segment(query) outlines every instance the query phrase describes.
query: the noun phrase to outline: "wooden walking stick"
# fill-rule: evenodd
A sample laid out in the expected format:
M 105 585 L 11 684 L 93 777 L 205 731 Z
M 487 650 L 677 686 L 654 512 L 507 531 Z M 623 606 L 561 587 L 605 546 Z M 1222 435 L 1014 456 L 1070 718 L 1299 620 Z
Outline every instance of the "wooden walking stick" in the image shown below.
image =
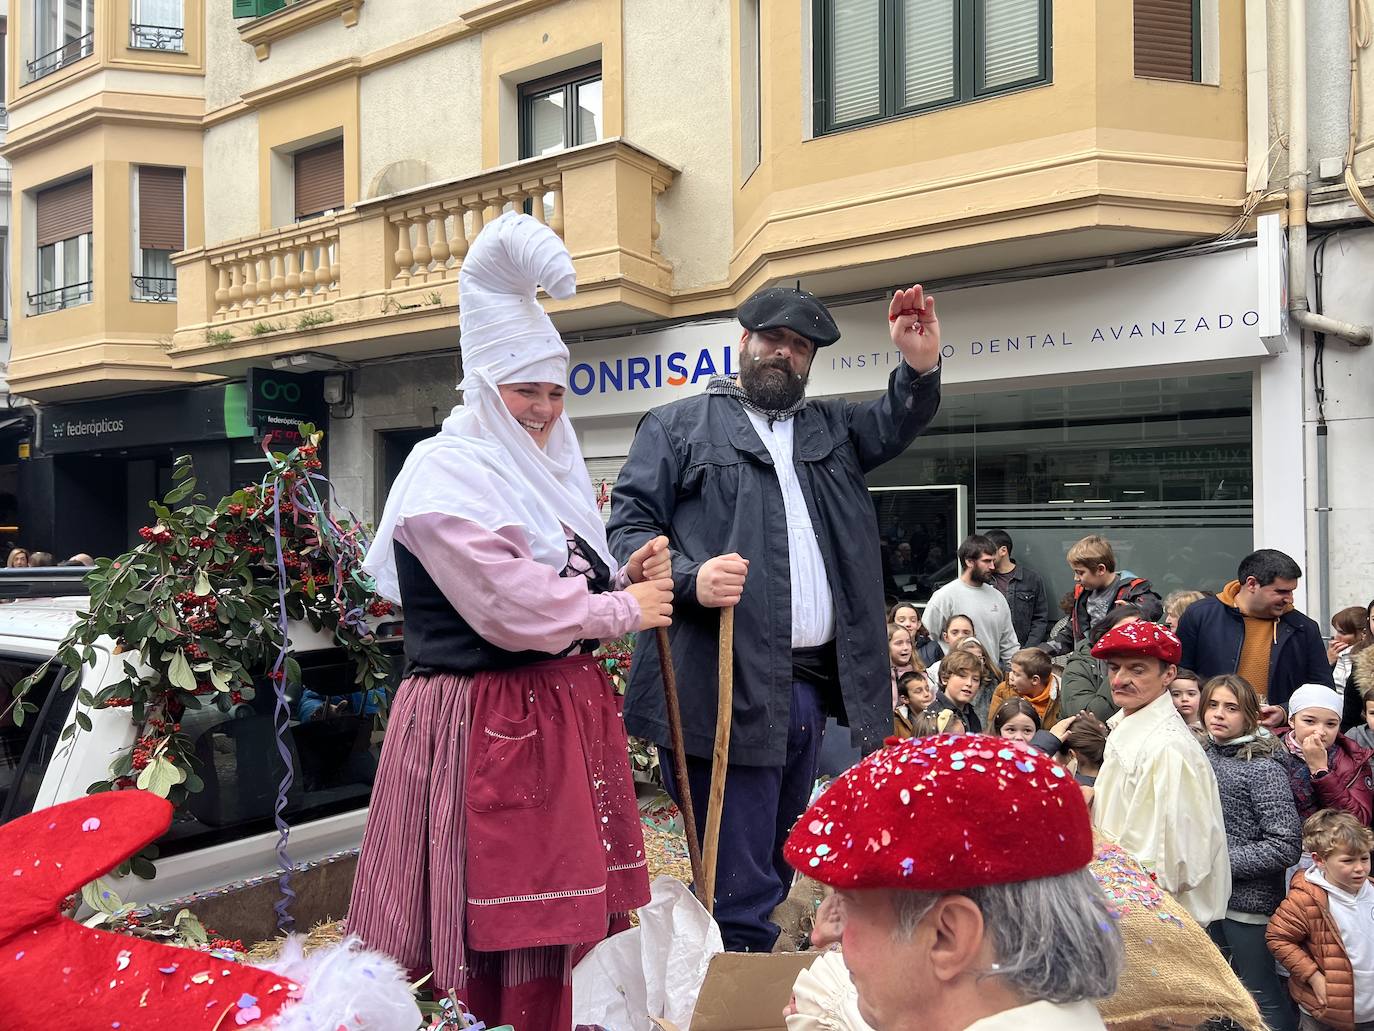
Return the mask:
M 718 671 L 718 709 L 712 765 L 712 773 L 703 847 L 704 880 L 701 900 L 709 912 L 713 912 L 723 801 L 727 771 L 733 700 L 733 661 L 734 607 L 721 608 L 719 638 Z
M 687 757 L 682 729 L 680 707 L 676 687 L 675 672 L 667 627 L 658 627 L 656 633 L 665 695 L 669 732 L 672 745 L 674 773 L 680 800 L 680 809 L 684 825 L 694 886 L 699 893 L 704 891 L 703 869 L 700 843 L 695 819 L 687 768 Z M 704 902 L 709 913 L 710 902 Z

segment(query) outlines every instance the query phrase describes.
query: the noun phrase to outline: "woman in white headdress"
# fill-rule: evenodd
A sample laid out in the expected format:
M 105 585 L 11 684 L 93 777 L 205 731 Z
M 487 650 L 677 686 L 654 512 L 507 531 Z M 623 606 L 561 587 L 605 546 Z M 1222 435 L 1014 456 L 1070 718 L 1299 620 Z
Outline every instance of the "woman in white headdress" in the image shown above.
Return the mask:
M 650 542 L 621 569 L 611 555 L 583 458 L 563 406 L 569 352 L 534 296 L 537 284 L 558 299 L 574 294 L 574 272 L 566 247 L 550 230 L 528 216 L 507 213 L 486 227 L 474 243 L 459 273 L 463 403 L 454 408 L 439 434 L 415 447 L 394 485 L 365 565 L 382 595 L 404 606 L 407 673 L 392 706 L 348 917 L 349 930 L 418 974 L 433 970 L 435 989 L 453 990 L 488 1027 L 511 1023 L 522 1031 L 571 1027 L 570 966 L 649 898 L 646 862 L 618 696 L 591 653 L 600 641 L 670 623 L 671 578 L 666 537 Z

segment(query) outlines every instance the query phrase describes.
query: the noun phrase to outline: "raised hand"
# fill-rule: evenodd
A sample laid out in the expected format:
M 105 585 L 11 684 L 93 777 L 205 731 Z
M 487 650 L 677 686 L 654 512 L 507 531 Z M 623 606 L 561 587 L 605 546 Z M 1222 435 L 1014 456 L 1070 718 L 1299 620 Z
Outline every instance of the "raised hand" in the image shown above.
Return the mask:
M 633 553 L 627 564 L 627 571 L 630 581 L 634 583 L 671 577 L 672 573 L 668 537 L 660 535 L 647 542 Z
M 903 354 L 908 364 L 918 373 L 924 374 L 934 368 L 941 358 L 941 335 L 939 322 L 935 312 L 935 299 L 926 295 L 919 284 L 905 290 L 897 290 L 892 297 L 889 310 L 890 333 L 892 341 Z

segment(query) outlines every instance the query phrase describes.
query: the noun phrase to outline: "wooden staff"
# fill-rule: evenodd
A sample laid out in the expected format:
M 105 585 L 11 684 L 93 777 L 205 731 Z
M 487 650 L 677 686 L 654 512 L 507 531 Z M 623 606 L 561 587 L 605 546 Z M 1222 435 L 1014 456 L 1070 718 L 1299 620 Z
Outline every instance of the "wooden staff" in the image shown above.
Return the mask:
M 701 898 L 709 913 L 713 911 L 723 800 L 726 780 L 733 705 L 733 661 L 734 607 L 721 608 L 718 661 L 718 709 L 712 765 L 711 787 L 706 820 L 703 861 L 704 881 Z
M 705 891 L 701 849 L 694 813 L 687 767 L 687 756 L 682 729 L 680 708 L 675 681 L 675 672 L 667 628 L 660 627 L 655 630 L 664 686 L 670 739 L 672 744 L 674 773 L 680 801 L 680 809 L 684 824 L 694 887 L 700 892 Z M 706 908 L 710 911 L 710 902 L 705 902 Z

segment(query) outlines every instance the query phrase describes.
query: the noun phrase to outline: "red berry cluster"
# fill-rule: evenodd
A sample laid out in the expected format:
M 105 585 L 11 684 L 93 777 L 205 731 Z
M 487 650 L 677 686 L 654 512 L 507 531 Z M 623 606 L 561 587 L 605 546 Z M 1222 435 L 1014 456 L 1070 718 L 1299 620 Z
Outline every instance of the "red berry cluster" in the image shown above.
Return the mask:
M 142 920 L 136 913 L 128 913 L 123 919 L 125 926 L 134 928 L 142 926 Z
M 189 539 L 190 546 L 200 549 L 206 549 L 212 547 L 214 543 L 213 539 L 209 537 L 194 536 Z
M 140 771 L 146 768 L 152 762 L 152 755 L 151 750 L 144 739 L 134 746 L 132 757 L 132 768 L 136 771 Z
M 208 654 L 195 643 L 189 643 L 183 649 L 187 659 L 191 661 L 200 661 L 208 658 Z
M 244 703 L 244 698 L 240 690 L 230 690 L 230 696 L 231 702 L 236 705 Z
M 218 606 L 218 600 L 214 595 L 200 596 L 191 591 L 183 591 L 174 596 L 174 600 L 178 605 L 186 625 L 194 632 L 201 633 L 214 629 L 217 625 L 215 616 Z
M 267 673 L 266 675 L 268 679 L 278 682 L 283 682 L 285 679 L 285 672 L 280 670 L 275 670 Z
M 215 936 L 209 940 L 209 948 L 212 950 L 225 949 L 240 953 L 246 951 L 241 940 L 237 939 L 231 939 Z M 214 932 L 206 932 L 212 934 Z
M 394 612 L 394 607 L 390 602 L 383 600 L 379 600 L 370 604 L 367 610 L 369 614 L 375 617 L 384 617 L 390 615 Z
M 111 697 L 104 703 L 103 707 L 110 708 L 122 708 L 131 707 L 133 703 L 132 697 Z
M 172 541 L 174 535 L 168 530 L 161 527 L 156 528 L 147 526 L 143 526 L 138 532 L 139 536 L 146 542 L 164 544 Z
M 244 511 L 244 506 L 241 504 L 236 503 L 228 505 L 226 510 L 229 515 L 237 517 L 242 515 Z

